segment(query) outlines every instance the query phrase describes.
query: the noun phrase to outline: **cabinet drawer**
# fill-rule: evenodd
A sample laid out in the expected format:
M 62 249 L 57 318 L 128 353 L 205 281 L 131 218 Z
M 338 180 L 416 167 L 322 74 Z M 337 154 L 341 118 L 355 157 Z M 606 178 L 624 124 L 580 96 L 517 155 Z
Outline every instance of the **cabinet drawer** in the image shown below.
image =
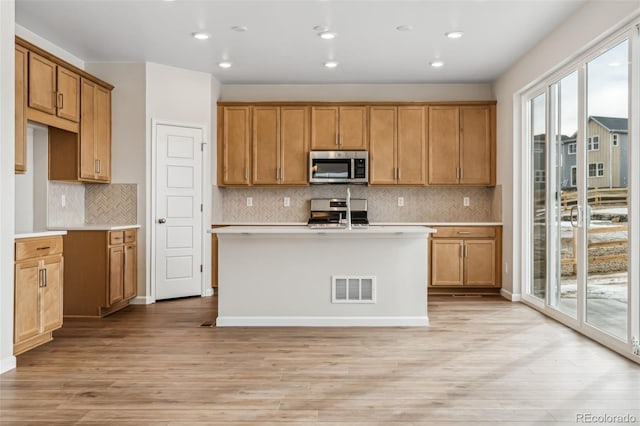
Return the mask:
M 110 231 L 109 234 L 109 243 L 110 245 L 114 245 L 123 244 L 124 242 L 124 231 Z
M 124 242 L 127 243 L 132 243 L 136 242 L 136 237 L 137 231 L 135 230 L 127 230 L 125 231 L 124 232 Z
M 61 236 L 57 236 L 53 237 L 48 237 L 19 239 L 15 241 L 15 260 L 18 261 L 33 258 L 37 258 L 57 254 L 62 254 L 63 250 L 63 241 Z
M 469 226 L 465 227 L 433 227 L 438 231 L 434 234 L 430 234 L 432 238 L 495 238 L 496 234 L 496 228 L 488 226 Z

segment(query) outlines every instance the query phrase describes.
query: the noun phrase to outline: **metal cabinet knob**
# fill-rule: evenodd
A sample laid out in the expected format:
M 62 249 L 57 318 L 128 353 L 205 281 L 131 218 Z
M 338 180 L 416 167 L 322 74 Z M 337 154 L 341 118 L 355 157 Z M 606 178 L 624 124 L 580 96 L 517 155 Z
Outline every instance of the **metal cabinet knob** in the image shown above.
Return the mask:
M 158 218 L 158 223 L 162 224 L 166 223 L 166 219 L 164 218 L 160 218 L 159 220 Z

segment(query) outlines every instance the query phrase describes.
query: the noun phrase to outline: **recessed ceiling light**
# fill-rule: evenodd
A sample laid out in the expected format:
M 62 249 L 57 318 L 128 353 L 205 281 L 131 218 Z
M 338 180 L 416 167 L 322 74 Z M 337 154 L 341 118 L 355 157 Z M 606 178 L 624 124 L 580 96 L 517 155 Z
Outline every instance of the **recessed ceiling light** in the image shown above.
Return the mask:
M 338 62 L 336 61 L 327 61 L 323 63 L 326 68 L 336 68 L 338 66 Z
M 199 40 L 206 40 L 210 38 L 211 36 L 211 34 L 204 32 L 195 32 L 191 35 L 195 38 Z
M 456 39 L 461 38 L 464 34 L 464 32 L 460 31 L 451 31 L 445 33 L 445 36 L 452 39 Z
M 400 25 L 396 27 L 396 30 L 401 31 L 410 31 L 414 28 L 413 27 L 412 25 Z
M 329 27 L 327 26 L 322 26 L 318 25 L 313 27 L 313 30 L 320 32 L 328 31 L 329 29 Z
M 436 68 L 442 67 L 444 64 L 445 63 L 439 60 L 435 60 L 437 61 L 430 62 L 430 66 Z
M 226 69 L 232 67 L 232 63 L 228 61 L 221 61 L 223 62 L 219 62 L 218 65 L 221 68 Z
M 318 32 L 318 36 L 323 39 L 328 40 L 334 39 L 336 37 L 336 33 L 328 31 L 323 31 L 319 33 Z
M 245 32 L 249 29 L 248 28 L 247 26 L 233 26 L 230 28 L 234 31 L 239 32 Z

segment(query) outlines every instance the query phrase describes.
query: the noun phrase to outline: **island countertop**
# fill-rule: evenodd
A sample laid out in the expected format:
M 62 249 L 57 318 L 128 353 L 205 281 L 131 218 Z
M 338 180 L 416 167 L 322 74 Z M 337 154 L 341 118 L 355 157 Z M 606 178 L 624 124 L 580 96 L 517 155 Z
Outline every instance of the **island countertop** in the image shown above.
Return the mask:
M 357 235 L 363 236 L 368 235 L 391 234 L 427 234 L 436 232 L 434 229 L 422 226 L 402 226 L 398 225 L 388 226 L 380 226 L 354 227 L 350 230 L 343 228 L 310 228 L 306 226 L 279 226 L 275 225 L 269 226 L 232 226 L 234 225 L 210 229 L 206 232 L 220 234 L 293 234 L 312 235 L 339 234 L 352 236 Z

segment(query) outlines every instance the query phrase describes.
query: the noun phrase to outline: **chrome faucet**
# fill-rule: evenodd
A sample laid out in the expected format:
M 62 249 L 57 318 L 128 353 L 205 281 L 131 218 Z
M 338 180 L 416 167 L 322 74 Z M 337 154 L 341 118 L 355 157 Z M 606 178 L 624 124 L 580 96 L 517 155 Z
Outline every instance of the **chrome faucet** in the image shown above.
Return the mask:
M 347 209 L 346 214 L 347 226 L 346 230 L 351 230 L 352 228 L 351 207 L 351 195 L 350 188 L 347 188 L 347 192 L 346 205 Z

